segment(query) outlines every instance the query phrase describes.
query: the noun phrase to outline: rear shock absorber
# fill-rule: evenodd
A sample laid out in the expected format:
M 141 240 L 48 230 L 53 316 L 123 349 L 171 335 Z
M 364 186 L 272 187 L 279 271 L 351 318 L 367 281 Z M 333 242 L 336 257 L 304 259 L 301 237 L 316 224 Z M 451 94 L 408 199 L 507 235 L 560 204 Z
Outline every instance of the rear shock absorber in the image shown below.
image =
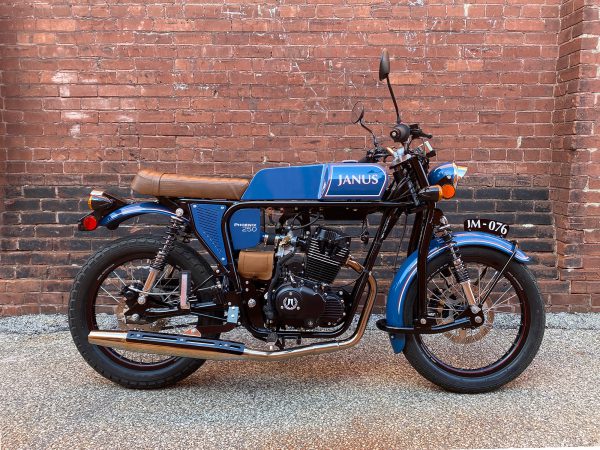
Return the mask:
M 466 299 L 470 306 L 471 310 L 474 314 L 478 313 L 480 309 L 473 293 L 470 277 L 468 271 L 463 262 L 460 253 L 460 251 L 454 240 L 449 224 L 445 216 L 440 217 L 440 225 L 437 229 L 441 238 L 447 245 L 452 257 L 454 275 L 456 280 L 461 286 Z
M 176 216 L 172 216 L 166 230 L 163 246 L 159 250 L 150 266 L 150 271 L 143 287 L 143 291 L 139 296 L 137 302 L 142 305 L 146 303 L 148 293 L 151 291 L 159 274 L 163 271 L 166 265 L 166 261 L 168 256 L 173 249 L 178 236 L 185 227 L 185 222 L 182 218 L 184 212 L 180 207 L 175 212 Z

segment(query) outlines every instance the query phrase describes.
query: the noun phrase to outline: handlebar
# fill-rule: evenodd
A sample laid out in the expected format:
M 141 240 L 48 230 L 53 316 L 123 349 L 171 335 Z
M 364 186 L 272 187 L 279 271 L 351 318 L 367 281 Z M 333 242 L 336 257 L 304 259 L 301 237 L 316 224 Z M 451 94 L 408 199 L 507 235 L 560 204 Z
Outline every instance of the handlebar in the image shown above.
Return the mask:
M 421 130 L 419 130 L 420 132 L 419 136 L 416 137 L 423 137 L 429 139 L 433 138 L 433 136 L 434 135 L 425 133 Z
M 420 128 L 419 124 L 412 124 L 408 125 L 403 123 L 398 123 L 391 129 L 390 136 L 394 142 L 403 144 L 402 154 L 408 155 L 414 153 L 409 149 L 410 145 L 410 140 L 425 138 L 429 139 L 433 138 L 433 135 L 426 133 Z M 375 162 L 390 157 L 395 159 L 399 158 L 399 153 L 390 148 L 381 147 L 373 134 L 375 148 L 367 151 L 366 155 L 358 161 L 362 163 Z M 414 155 L 416 156 L 429 158 L 435 156 L 435 152 L 430 145 L 428 150 L 415 151 Z
M 376 142 L 375 148 L 368 150 L 365 156 L 357 162 L 363 163 L 376 162 L 380 160 L 384 160 L 389 157 L 395 158 L 394 159 L 395 164 L 398 160 L 403 160 L 407 156 L 413 156 L 428 159 L 436 156 L 436 152 L 427 141 L 425 143 L 414 149 L 410 149 L 407 143 L 395 150 L 389 147 L 383 147 Z M 418 129 L 413 129 L 411 133 L 411 137 L 423 137 L 430 138 L 433 136 L 425 133 Z

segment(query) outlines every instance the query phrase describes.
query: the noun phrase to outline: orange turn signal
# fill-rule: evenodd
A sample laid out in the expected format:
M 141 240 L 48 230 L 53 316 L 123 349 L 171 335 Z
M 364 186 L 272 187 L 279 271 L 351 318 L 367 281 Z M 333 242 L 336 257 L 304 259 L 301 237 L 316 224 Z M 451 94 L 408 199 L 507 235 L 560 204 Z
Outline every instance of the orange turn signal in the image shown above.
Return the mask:
M 456 192 L 456 191 L 455 187 L 451 184 L 443 184 L 442 189 L 441 196 L 445 199 L 450 199 L 454 197 Z

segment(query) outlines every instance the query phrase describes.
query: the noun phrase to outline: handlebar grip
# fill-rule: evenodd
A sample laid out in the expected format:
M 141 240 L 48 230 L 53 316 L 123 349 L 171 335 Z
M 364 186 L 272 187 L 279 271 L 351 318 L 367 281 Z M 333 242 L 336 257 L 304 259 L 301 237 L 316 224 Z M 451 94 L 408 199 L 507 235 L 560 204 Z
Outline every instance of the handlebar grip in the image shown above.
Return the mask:
M 432 134 L 422 133 L 422 136 L 429 139 L 433 138 L 433 135 Z

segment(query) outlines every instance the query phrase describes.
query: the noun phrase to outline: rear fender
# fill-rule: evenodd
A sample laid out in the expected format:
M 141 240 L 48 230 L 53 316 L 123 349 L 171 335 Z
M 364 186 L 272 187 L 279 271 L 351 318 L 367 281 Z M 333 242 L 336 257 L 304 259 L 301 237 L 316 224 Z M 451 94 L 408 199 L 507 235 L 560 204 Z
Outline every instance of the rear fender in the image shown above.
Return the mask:
M 104 226 L 109 229 L 112 230 L 116 229 L 123 222 L 134 217 L 147 214 L 154 214 L 165 215 L 171 217 L 176 217 L 176 214 L 170 209 L 156 202 L 144 202 L 140 203 L 134 203 L 123 206 L 102 217 L 98 224 L 100 226 Z M 183 216 L 181 219 L 188 221 Z
M 386 321 L 389 326 L 398 327 L 411 326 L 404 323 L 404 312 L 407 295 L 412 282 L 417 279 L 417 260 L 418 252 L 414 251 L 399 268 L 388 292 L 386 308 Z M 483 247 L 496 249 L 508 255 L 513 253 L 513 243 L 499 237 L 490 234 L 479 232 L 459 232 L 452 234 L 458 248 L 467 247 Z M 428 262 L 448 249 L 446 244 L 440 238 L 432 240 L 429 249 Z M 395 353 L 401 352 L 405 344 L 405 334 L 390 334 L 391 345 Z M 518 248 L 514 259 L 522 263 L 530 263 L 530 258 Z

